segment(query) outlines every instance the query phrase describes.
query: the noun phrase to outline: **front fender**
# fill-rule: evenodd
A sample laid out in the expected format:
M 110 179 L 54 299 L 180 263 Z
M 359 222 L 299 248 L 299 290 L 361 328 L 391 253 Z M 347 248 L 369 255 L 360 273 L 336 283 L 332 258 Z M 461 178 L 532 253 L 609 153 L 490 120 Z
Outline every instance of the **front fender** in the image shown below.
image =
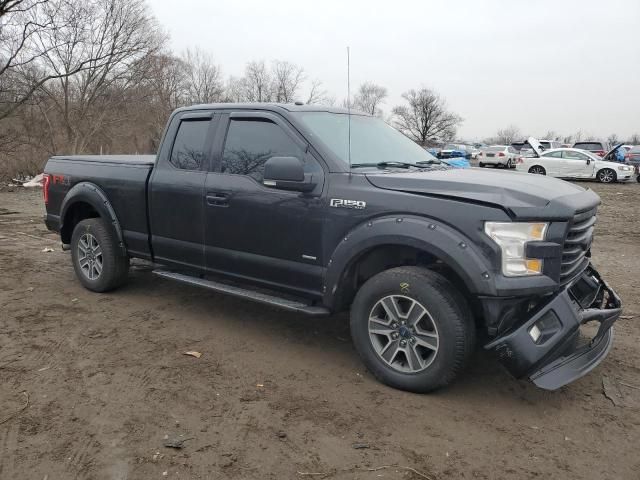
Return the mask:
M 74 204 L 81 202 L 87 203 L 93 207 L 103 219 L 107 221 L 111 228 L 113 233 L 118 240 L 123 255 L 127 254 L 126 247 L 120 225 L 115 212 L 105 193 L 99 187 L 92 183 L 88 182 L 80 182 L 71 188 L 65 197 L 61 205 L 60 214 L 60 231 L 62 232 L 65 227 L 65 223 L 70 220 L 67 214 Z
M 362 254 L 376 247 L 386 245 L 399 245 L 413 247 L 433 255 L 455 271 L 464 282 L 470 292 L 479 295 L 496 295 L 496 289 L 491 273 L 490 262 L 464 234 L 442 223 L 432 219 L 414 216 L 389 216 L 374 219 L 360 225 L 348 233 L 331 254 L 325 276 L 323 304 L 333 306 L 338 295 L 338 289 L 346 271 Z

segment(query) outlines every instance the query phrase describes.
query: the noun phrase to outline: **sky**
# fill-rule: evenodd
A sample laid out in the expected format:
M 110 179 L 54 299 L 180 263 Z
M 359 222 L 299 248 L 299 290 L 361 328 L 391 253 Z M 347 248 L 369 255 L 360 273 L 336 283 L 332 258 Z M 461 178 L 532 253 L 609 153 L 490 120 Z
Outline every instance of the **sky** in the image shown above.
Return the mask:
M 170 36 L 171 47 L 178 53 L 189 47 L 198 47 L 210 53 L 226 75 L 242 75 L 246 62 L 254 60 L 286 60 L 302 66 L 310 79 L 318 78 L 339 103 L 347 96 L 346 46 L 351 49 L 351 88 L 353 93 L 362 82 L 369 81 L 387 87 L 389 95 L 382 107 L 387 115 L 394 106 L 403 103 L 402 93 L 413 88 L 429 87 L 445 98 L 449 108 L 465 119 L 458 131 L 460 138 L 474 140 L 494 135 L 498 129 L 514 124 L 525 134 L 541 136 L 550 130 L 566 135 L 580 131 L 585 135 L 605 137 L 615 132 L 621 139 L 640 132 L 640 0 L 484 0 L 413 1 L 401 0 L 315 0 L 147 0 L 152 12 Z

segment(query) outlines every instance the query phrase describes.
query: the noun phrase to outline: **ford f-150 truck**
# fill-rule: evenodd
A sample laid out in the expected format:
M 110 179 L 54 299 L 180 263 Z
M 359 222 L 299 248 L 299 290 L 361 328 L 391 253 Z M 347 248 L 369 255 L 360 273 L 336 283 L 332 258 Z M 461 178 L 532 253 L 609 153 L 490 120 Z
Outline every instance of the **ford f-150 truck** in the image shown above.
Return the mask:
M 170 116 L 157 156 L 53 156 L 46 165 L 44 188 L 47 228 L 60 232 L 63 248 L 69 250 L 78 280 L 91 291 L 106 292 L 125 283 L 131 257 L 152 261 L 159 276 L 297 312 L 319 316 L 349 310 L 353 344 L 370 371 L 385 384 L 421 393 L 448 385 L 465 366 L 480 330 L 485 344 L 515 377 L 528 378 L 544 389 L 556 389 L 586 374 L 603 360 L 612 346 L 612 325 L 621 314 L 621 302 L 590 262 L 592 238 L 599 198 L 594 192 L 558 179 L 508 172 L 449 168 L 380 119 L 339 109 L 297 105 L 255 104 L 211 104 L 179 109 Z M 599 329 L 588 342 L 578 341 L 583 323 L 597 322 Z

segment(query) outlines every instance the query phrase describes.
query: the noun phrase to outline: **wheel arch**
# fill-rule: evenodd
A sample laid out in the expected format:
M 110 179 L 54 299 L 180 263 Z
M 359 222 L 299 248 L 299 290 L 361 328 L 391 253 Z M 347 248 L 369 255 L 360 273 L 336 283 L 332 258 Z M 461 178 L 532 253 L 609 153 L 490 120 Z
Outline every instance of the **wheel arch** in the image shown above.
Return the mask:
M 469 298 L 479 294 L 495 294 L 491 279 L 489 261 L 464 234 L 440 222 L 426 218 L 410 216 L 408 217 L 384 217 L 369 221 L 357 227 L 347 234 L 331 255 L 325 277 L 323 303 L 335 312 L 346 309 L 350 304 L 360 285 L 369 278 L 381 271 L 399 266 L 414 265 L 425 266 L 442 273 L 465 294 L 469 294 Z
M 116 239 L 123 255 L 127 254 L 126 247 L 121 227 L 114 210 L 105 193 L 95 184 L 88 182 L 80 182 L 70 189 L 63 201 L 61 206 L 60 213 L 61 224 L 60 229 L 61 239 L 63 243 L 70 243 L 73 230 L 79 221 L 89 218 L 101 218 L 107 221 L 108 225 Z

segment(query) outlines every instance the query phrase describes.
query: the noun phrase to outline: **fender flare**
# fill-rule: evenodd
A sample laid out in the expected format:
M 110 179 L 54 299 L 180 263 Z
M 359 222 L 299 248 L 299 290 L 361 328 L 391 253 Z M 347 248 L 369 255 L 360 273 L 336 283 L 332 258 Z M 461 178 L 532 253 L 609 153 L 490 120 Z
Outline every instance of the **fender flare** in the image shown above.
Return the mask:
M 429 218 L 413 216 L 386 216 L 370 220 L 356 227 L 347 234 L 331 254 L 325 275 L 323 304 L 334 307 L 339 294 L 338 290 L 349 267 L 364 253 L 376 247 L 386 245 L 399 245 L 413 247 L 433 255 L 455 271 L 464 282 L 470 292 L 479 295 L 495 295 L 495 286 L 489 259 L 481 253 L 478 247 L 462 233 L 441 222 Z
M 81 202 L 89 204 L 97 211 L 101 218 L 105 219 L 109 224 L 113 233 L 118 240 L 118 243 L 123 255 L 127 255 L 127 252 L 121 227 L 114 210 L 105 193 L 95 184 L 88 182 L 80 182 L 71 188 L 65 197 L 61 205 L 60 214 L 60 231 L 64 228 L 65 219 L 70 208 L 75 204 Z

